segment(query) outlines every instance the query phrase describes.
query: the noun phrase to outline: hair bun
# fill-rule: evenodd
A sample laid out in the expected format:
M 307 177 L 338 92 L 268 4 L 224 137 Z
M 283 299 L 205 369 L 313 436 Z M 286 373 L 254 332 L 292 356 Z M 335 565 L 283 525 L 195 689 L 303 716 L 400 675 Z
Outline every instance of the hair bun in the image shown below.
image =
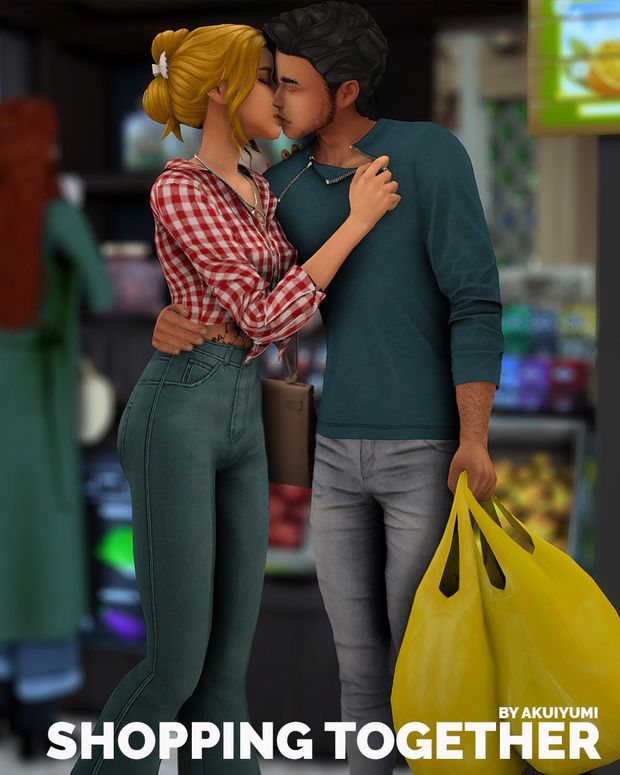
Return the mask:
M 161 32 L 154 38 L 151 48 L 151 52 L 154 62 L 158 63 L 162 53 L 165 52 L 169 67 L 174 54 L 184 41 L 189 33 L 188 29 L 183 28 L 178 30 L 168 30 Z

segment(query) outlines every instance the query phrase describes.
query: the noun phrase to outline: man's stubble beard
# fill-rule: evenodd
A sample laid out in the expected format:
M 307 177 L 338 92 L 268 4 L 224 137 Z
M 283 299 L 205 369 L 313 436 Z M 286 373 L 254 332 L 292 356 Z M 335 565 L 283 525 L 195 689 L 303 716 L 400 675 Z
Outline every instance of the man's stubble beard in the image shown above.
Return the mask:
M 326 103 L 324 103 L 323 108 L 319 116 L 311 122 L 309 124 L 305 129 L 296 133 L 296 139 L 300 139 L 311 133 L 315 133 L 330 125 L 334 118 L 336 110 L 336 103 L 335 96 L 328 91 L 327 94 L 328 99 Z
M 317 132 L 331 124 L 334 118 L 336 110 L 336 104 L 335 95 L 328 91 L 328 104 L 317 121 L 317 126 L 311 131 Z

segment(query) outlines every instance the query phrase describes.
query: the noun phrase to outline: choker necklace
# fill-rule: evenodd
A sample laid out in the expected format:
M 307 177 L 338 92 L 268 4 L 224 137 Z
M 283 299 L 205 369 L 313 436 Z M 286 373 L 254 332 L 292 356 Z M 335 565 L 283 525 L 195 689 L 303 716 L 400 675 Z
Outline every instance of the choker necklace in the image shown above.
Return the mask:
M 213 170 L 196 154 L 192 156 L 203 165 L 202 166 L 231 188 L 246 207 L 251 210 L 251 212 L 257 216 L 262 223 L 264 223 L 264 215 L 258 210 L 258 197 L 255 183 L 253 179 L 249 178 L 250 183 L 254 199 L 254 204 L 252 205 L 239 195 L 237 191 L 219 175 Z

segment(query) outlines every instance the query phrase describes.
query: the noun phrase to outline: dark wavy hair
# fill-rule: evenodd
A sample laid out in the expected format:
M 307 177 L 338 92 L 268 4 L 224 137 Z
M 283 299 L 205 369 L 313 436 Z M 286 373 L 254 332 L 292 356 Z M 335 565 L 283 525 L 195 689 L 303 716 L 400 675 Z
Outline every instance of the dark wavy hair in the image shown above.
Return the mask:
M 374 19 L 368 11 L 356 4 L 337 0 L 328 1 L 284 12 L 270 20 L 263 28 L 264 33 L 274 46 L 283 53 L 307 59 L 324 78 L 329 92 L 333 95 L 341 84 L 348 80 L 358 80 L 360 87 L 360 93 L 356 101 L 356 106 L 360 114 L 371 117 L 375 115 L 374 94 L 384 73 L 388 49 L 387 41 Z

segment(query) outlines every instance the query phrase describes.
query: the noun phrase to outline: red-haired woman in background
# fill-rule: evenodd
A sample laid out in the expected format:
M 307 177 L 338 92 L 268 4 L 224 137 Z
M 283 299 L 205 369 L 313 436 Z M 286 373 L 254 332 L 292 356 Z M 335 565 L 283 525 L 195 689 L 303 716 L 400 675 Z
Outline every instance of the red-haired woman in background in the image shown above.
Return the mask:
M 79 209 L 60 198 L 57 176 L 59 125 L 54 107 L 42 98 L 12 98 L 0 103 L 0 368 L 0 487 L 2 502 L 0 525 L 0 720 L 8 721 L 20 737 L 23 758 L 48 750 L 47 729 L 54 720 L 54 700 L 75 691 L 82 682 L 78 635 L 79 618 L 88 610 L 84 526 L 81 508 L 75 416 L 79 309 L 83 293 L 91 310 L 103 309 L 112 302 L 112 290 L 89 227 Z

